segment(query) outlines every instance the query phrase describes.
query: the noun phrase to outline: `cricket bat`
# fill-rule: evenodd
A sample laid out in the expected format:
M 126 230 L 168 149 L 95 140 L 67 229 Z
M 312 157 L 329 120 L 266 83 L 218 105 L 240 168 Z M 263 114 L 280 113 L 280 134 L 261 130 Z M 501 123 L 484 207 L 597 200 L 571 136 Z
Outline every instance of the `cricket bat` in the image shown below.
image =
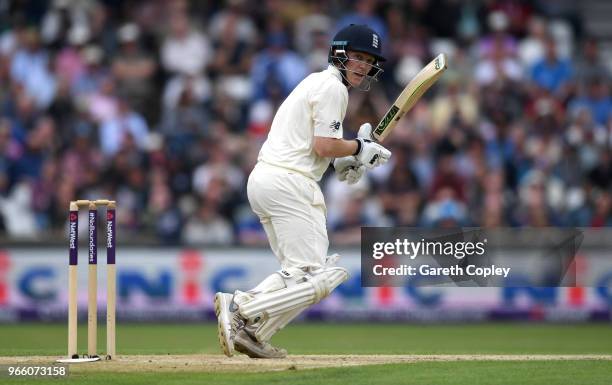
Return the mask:
M 389 134 L 397 124 L 400 119 L 414 106 L 421 97 L 439 78 L 446 69 L 447 65 L 445 54 L 440 54 L 422 69 L 407 85 L 375 128 L 372 133 L 373 138 L 378 142 L 382 142 Z

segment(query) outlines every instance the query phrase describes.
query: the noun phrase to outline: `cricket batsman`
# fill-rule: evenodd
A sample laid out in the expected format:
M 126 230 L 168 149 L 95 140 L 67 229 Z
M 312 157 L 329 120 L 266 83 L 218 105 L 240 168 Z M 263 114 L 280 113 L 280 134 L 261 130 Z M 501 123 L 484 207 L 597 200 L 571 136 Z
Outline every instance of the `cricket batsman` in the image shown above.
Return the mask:
M 372 126 L 368 123 L 362 125 L 355 140 L 343 140 L 343 123 L 348 103 L 348 89 L 353 87 L 366 91 L 382 71 L 380 63 L 384 61 L 380 36 L 367 26 L 351 24 L 338 32 L 331 43 L 328 60 L 330 64 L 326 70 L 308 75 L 289 95 L 279 108 L 273 120 L 269 134 L 259 153 L 258 161 L 248 179 L 247 191 L 249 203 L 263 225 L 271 248 L 280 263 L 280 269 L 267 277 L 250 291 L 236 290 L 234 294 L 216 292 L 215 299 L 219 341 L 225 355 L 232 356 L 236 350 L 253 358 L 282 358 L 287 356 L 286 350 L 273 346 L 269 341 L 274 334 L 285 326 L 306 308 L 324 299 L 339 285 L 348 279 L 348 271 L 335 265 L 339 255 L 327 256 L 329 243 L 326 228 L 326 205 L 318 183 L 331 162 L 339 179 L 351 184 L 357 182 L 366 170 L 385 164 L 392 153 L 380 144 L 370 141 Z

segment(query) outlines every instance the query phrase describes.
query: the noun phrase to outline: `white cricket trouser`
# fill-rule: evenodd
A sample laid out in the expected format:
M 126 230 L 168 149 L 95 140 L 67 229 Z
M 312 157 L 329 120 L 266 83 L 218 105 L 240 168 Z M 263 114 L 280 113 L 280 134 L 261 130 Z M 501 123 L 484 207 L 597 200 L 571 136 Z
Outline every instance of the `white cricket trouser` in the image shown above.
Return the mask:
M 293 171 L 261 162 L 258 162 L 248 179 L 247 192 L 250 205 L 259 218 L 267 235 L 271 248 L 279 261 L 282 269 L 298 268 L 304 271 L 311 271 L 321 268 L 329 246 L 326 228 L 326 208 L 323 195 L 318 184 L 313 180 Z M 276 332 L 284 327 L 309 306 L 296 304 L 285 312 L 262 321 L 254 333 L 259 341 L 268 341 Z M 260 296 L 256 292 L 270 290 L 267 278 L 250 293 L 256 297 Z M 252 303 L 266 306 L 266 300 Z
M 329 244 L 326 227 L 326 208 L 323 195 L 317 182 L 297 172 L 264 163 L 259 161 L 248 178 L 247 193 L 250 204 L 254 212 L 258 215 L 266 233 L 272 250 L 278 259 L 283 269 L 295 267 L 304 269 L 321 268 L 323 260 L 327 254 Z

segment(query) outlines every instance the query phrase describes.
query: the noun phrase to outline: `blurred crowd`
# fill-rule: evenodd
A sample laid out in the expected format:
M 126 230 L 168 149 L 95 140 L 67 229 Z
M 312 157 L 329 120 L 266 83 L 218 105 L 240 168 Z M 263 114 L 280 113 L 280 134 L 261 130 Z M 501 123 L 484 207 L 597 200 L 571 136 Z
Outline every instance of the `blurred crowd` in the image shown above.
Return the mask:
M 612 106 L 609 64 L 602 60 L 597 40 L 585 35 L 573 2 L 502 0 L 476 1 L 433 0 L 381 1 L 230 0 L 210 1 L 24 0 L 0 3 L 0 233 L 16 239 L 49 239 L 65 232 L 68 202 L 74 199 L 117 199 L 119 235 L 122 240 L 149 237 L 165 244 L 266 244 L 265 235 L 246 198 L 246 181 L 279 104 L 308 73 L 326 68 L 329 40 L 338 29 L 351 23 L 367 24 L 381 34 L 386 57 L 382 79 L 367 93 L 351 91 L 344 136 L 351 139 L 362 122 L 376 124 L 406 83 L 437 53 L 446 52 L 450 65 L 442 79 L 398 126 L 387 142 L 394 154 L 390 163 L 375 170 L 355 186 L 346 186 L 329 173 L 321 183 L 327 199 L 331 244 L 356 244 L 360 239 L 360 226 L 612 226 Z

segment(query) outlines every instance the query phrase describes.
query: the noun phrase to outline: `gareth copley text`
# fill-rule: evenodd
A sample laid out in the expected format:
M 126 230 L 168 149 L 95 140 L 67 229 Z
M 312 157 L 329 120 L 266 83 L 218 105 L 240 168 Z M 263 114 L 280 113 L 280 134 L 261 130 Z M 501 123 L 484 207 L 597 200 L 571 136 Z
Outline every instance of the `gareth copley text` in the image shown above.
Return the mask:
M 375 259 L 381 259 L 386 256 L 405 256 L 414 259 L 419 255 L 428 256 L 451 256 L 457 259 L 461 259 L 473 255 L 482 256 L 485 252 L 486 239 L 477 242 L 471 241 L 458 241 L 454 242 L 446 241 L 435 241 L 422 239 L 419 241 L 411 241 L 407 239 L 397 239 L 393 242 L 374 242 L 372 257 Z
M 502 276 L 506 279 L 511 269 L 510 267 L 501 267 L 494 265 L 483 267 L 472 265 L 468 265 L 464 267 L 459 266 L 443 267 L 435 267 L 425 264 L 417 267 L 405 265 L 401 265 L 397 267 L 384 267 L 381 265 L 375 265 L 373 268 L 374 275 L 379 276 L 460 276 L 476 276 L 486 278 L 492 276 Z

